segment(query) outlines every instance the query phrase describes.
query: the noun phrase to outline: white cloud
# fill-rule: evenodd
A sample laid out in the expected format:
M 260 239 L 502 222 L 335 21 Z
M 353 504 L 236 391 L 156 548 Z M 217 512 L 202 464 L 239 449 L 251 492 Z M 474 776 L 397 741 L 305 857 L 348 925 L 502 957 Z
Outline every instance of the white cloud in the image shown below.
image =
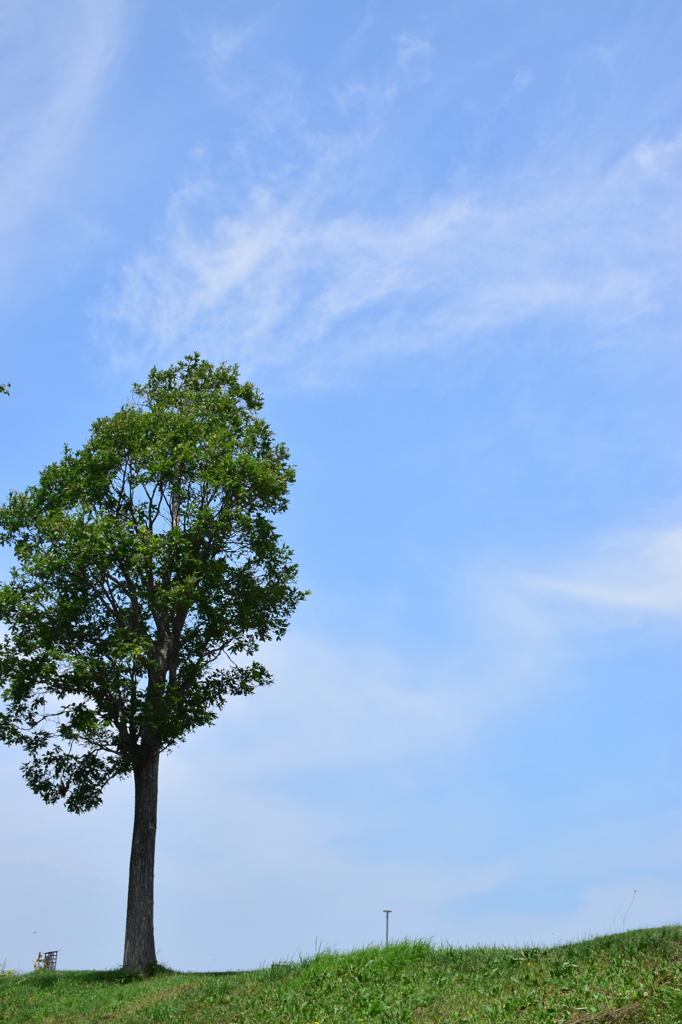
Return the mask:
M 245 363 L 315 360 L 352 361 L 382 352 L 397 353 L 448 346 L 476 333 L 548 314 L 584 318 L 601 327 L 623 323 L 662 306 L 676 276 L 675 240 L 668 214 L 673 180 L 671 161 L 680 158 L 677 142 L 644 143 L 608 170 L 543 165 L 476 191 L 442 193 L 412 212 L 381 218 L 325 211 L 343 194 L 343 170 L 353 152 L 353 143 L 328 140 L 319 148 L 307 173 L 295 183 L 254 187 L 235 213 L 221 213 L 216 181 L 198 182 L 178 192 L 169 207 L 167 233 L 125 267 L 121 286 L 102 311 L 102 329 L 118 358 L 179 353 L 191 343 L 218 357 L 236 358 Z
M 108 67 L 119 43 L 123 0 L 102 0 L 96 4 L 80 0 L 57 0 L 49 4 L 4 4 L 0 20 L 0 235 L 8 263 L 16 261 L 18 231 L 25 231 L 27 219 L 41 206 L 49 202 L 59 173 L 63 170 L 88 121 Z M 14 244 L 7 243 L 10 234 Z
M 606 537 L 595 543 L 588 557 L 582 559 L 572 568 L 557 575 L 537 575 L 528 578 L 529 583 L 540 591 L 550 595 L 561 595 L 586 604 L 609 609 L 667 615 L 679 615 L 682 611 L 682 529 L 671 528 L 658 531 L 626 532 Z
M 676 170 L 679 160 L 681 142 L 680 137 L 672 140 L 654 143 L 650 141 L 641 142 L 634 150 L 634 158 L 636 162 L 648 175 L 653 177 L 664 178 Z
M 228 30 L 216 30 L 211 33 L 209 41 L 207 60 L 209 78 L 212 85 L 224 99 L 232 100 L 244 94 L 247 90 L 246 83 L 233 73 L 235 60 L 256 28 L 256 22 L 241 27 Z
M 417 57 L 421 58 L 429 56 L 432 52 L 431 44 L 427 40 L 406 34 L 402 34 L 397 37 L 397 50 L 398 62 L 402 65 L 408 64 Z
M 413 84 L 420 84 L 428 80 L 430 76 L 430 65 L 433 49 L 428 41 L 419 37 L 403 33 L 396 38 L 396 52 L 398 66 L 402 72 L 408 75 Z
M 518 70 L 514 77 L 513 82 L 515 89 L 522 90 L 532 83 L 534 79 L 533 73 L 529 69 Z
M 210 45 L 210 56 L 212 62 L 222 63 L 229 60 L 239 51 L 254 29 L 253 24 L 237 30 L 225 31 L 215 31 L 211 34 Z

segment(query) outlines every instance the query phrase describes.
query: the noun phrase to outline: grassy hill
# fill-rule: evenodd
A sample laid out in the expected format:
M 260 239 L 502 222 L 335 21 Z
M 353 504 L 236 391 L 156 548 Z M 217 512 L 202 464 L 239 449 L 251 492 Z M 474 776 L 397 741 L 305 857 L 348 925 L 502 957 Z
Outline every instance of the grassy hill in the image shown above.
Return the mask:
M 296 963 L 284 963 L 249 972 L 210 974 L 161 973 L 148 979 L 131 978 L 120 972 L 42 972 L 0 979 L 0 1022 L 43 1022 L 53 1024 L 150 1024 L 157 1021 L 178 1024 L 461 1024 L 541 1024 L 594 1024 L 654 1022 L 682 1023 L 682 926 L 628 932 L 552 948 L 436 948 L 424 942 L 405 942 L 382 949 L 372 947 L 343 954 L 327 953 Z

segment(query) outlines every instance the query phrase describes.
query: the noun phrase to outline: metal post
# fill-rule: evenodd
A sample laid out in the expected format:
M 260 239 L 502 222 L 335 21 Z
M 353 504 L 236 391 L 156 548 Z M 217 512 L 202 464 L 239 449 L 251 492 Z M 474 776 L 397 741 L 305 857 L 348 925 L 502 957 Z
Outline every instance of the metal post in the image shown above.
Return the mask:
M 389 914 L 393 911 L 389 910 L 384 910 L 386 917 L 386 923 L 385 932 L 386 936 L 385 941 L 385 945 L 388 946 L 389 942 Z

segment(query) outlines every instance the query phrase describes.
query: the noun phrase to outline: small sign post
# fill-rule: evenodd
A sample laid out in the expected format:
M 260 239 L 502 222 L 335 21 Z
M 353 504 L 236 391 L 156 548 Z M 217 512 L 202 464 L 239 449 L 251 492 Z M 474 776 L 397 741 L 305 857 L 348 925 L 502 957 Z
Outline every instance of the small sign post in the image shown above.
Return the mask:
M 389 910 L 383 910 L 386 916 L 385 931 L 385 944 L 387 948 L 389 941 L 389 914 L 393 911 Z

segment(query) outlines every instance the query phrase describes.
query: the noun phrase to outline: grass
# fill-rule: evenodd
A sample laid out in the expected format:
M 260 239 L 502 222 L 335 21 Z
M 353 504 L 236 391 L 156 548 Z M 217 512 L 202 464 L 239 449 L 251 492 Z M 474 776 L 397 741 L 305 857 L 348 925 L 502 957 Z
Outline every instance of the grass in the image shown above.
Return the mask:
M 212 974 L 161 973 L 143 980 L 118 972 L 44 972 L 0 978 L 0 1022 L 40 1022 L 44 1024 L 152 1024 L 157 1021 L 178 1024 L 401 1024 L 593 1024 L 656 1022 L 678 1024 L 682 1021 L 682 927 L 670 927 L 632 931 L 551 948 L 437 948 L 425 942 L 396 943 L 384 949 L 372 947 L 343 954 L 325 952 L 308 959 L 248 972 Z

